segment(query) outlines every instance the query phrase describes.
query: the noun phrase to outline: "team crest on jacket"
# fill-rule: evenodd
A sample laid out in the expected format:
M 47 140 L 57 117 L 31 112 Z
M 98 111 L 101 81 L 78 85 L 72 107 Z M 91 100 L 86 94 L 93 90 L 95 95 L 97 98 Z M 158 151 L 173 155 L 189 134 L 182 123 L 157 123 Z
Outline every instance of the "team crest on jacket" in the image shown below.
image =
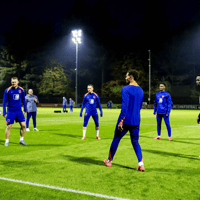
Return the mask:
M 92 97 L 95 98 L 95 96 Z
M 162 95 L 162 98 L 164 98 L 164 95 Z
M 19 93 L 21 93 L 21 90 L 19 90 Z

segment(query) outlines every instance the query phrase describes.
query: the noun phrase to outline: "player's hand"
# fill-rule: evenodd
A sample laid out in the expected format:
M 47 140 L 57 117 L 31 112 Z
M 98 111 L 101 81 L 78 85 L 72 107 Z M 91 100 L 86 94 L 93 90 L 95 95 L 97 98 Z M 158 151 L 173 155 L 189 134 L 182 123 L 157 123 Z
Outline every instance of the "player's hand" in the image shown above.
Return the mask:
M 37 99 L 35 99 L 34 100 L 37 104 Z
M 2 116 L 5 118 L 7 117 L 7 114 Z
M 24 112 L 24 116 L 26 113 L 27 112 Z
M 156 115 L 156 113 L 153 113 L 153 115 Z
M 118 125 L 118 130 L 121 131 L 123 130 L 123 125 L 118 124 L 120 125 Z
M 200 122 L 200 118 L 196 118 L 198 119 L 196 120 L 199 125 Z
M 167 117 L 170 115 L 166 114 Z
M 80 113 L 80 117 L 82 117 L 82 113 Z
M 100 116 L 103 117 L 103 113 L 101 111 Z

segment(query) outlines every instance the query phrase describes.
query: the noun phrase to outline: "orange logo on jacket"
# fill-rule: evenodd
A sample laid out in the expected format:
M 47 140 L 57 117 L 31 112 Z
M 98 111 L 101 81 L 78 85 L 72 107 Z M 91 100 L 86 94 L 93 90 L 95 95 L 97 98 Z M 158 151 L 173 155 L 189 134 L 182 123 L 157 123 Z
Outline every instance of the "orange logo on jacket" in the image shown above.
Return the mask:
M 19 90 L 19 93 L 21 93 L 21 90 Z
M 164 98 L 164 95 L 162 95 L 162 98 Z
M 92 97 L 95 99 L 95 96 Z

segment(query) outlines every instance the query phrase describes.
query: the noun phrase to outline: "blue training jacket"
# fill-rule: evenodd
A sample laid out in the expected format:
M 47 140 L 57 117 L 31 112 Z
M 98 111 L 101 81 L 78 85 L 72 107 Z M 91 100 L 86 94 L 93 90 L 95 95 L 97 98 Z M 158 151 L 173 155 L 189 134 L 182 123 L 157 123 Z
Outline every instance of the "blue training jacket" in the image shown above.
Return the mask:
M 5 115 L 9 112 L 21 111 L 21 100 L 22 98 L 24 108 L 24 112 L 27 112 L 26 105 L 24 89 L 22 87 L 18 86 L 16 89 L 11 86 L 12 87 L 7 88 L 4 93 L 3 102 L 3 115 Z M 6 111 L 6 105 L 7 106 L 7 113 Z
M 84 108 L 86 107 L 86 112 L 89 112 L 96 111 L 96 108 L 98 105 L 100 112 L 101 117 L 103 114 L 100 102 L 99 97 L 96 93 L 92 92 L 93 93 L 86 93 L 83 98 L 82 106 L 81 108 L 80 115 L 81 117 Z
M 67 99 L 65 98 L 63 98 L 63 102 L 62 105 L 65 106 L 67 105 Z
M 71 98 L 69 101 L 69 105 L 72 106 L 73 106 L 74 102 Z
M 119 116 L 117 124 L 119 124 L 123 119 L 123 124 L 130 125 L 140 125 L 140 112 L 142 105 L 143 101 L 144 93 L 141 87 L 135 82 L 122 88 L 122 105 L 121 112 Z
M 161 91 L 157 93 L 155 97 L 154 108 L 154 114 L 165 114 L 169 115 L 171 110 L 172 101 L 171 100 L 171 96 L 168 92 L 164 91 Z
M 25 98 L 26 100 L 27 108 L 27 112 L 37 112 L 37 105 L 39 102 L 39 101 L 37 96 L 33 94 L 31 95 L 27 94 Z M 37 99 L 37 103 L 36 104 L 35 99 Z

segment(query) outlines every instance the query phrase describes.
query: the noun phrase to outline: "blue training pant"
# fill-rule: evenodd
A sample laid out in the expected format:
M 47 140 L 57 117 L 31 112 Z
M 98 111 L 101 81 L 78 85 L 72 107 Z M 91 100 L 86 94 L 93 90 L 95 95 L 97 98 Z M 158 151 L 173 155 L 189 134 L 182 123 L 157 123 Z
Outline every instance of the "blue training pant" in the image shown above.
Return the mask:
M 70 105 L 70 112 L 73 112 L 73 106 Z
M 36 112 L 27 112 L 26 126 L 26 128 L 29 128 L 29 121 L 32 115 L 33 122 L 33 125 L 35 129 L 36 127 Z
M 86 111 L 84 116 L 84 120 L 83 127 L 87 127 L 88 122 L 90 118 L 91 115 L 93 119 L 94 120 L 96 128 L 97 127 L 99 127 L 99 122 L 98 115 L 97 111 L 89 112 Z
M 118 123 L 116 126 L 115 133 L 110 149 L 108 160 L 112 161 L 114 156 L 116 152 L 120 141 L 125 134 L 129 131 L 130 133 L 131 142 L 135 152 L 138 159 L 138 162 L 141 162 L 142 160 L 142 153 L 140 145 L 138 141 L 139 141 L 139 125 L 135 126 L 136 125 L 123 125 L 123 131 L 118 130 Z
M 63 105 L 63 112 L 66 112 L 66 105 Z
M 171 128 L 169 120 L 169 116 L 166 116 L 166 114 L 157 114 L 156 119 L 157 117 L 157 130 L 158 136 L 161 136 L 161 125 L 162 119 L 163 117 L 167 128 L 168 133 L 168 137 L 171 137 Z

